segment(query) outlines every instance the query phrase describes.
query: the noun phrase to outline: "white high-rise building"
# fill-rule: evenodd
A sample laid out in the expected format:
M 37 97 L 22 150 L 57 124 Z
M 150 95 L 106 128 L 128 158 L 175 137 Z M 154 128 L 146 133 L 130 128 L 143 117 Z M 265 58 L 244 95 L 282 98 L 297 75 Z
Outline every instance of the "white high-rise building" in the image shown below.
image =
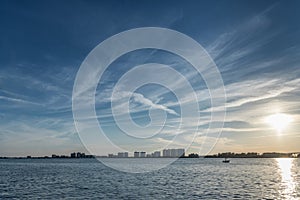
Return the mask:
M 164 149 L 163 152 L 163 157 L 171 157 L 176 158 L 177 156 L 177 158 L 185 155 L 185 150 L 183 149 Z
M 171 150 L 169 149 L 164 149 L 163 152 L 163 157 L 171 157 Z
M 178 155 L 177 151 L 178 153 L 177 149 L 172 149 L 170 150 L 171 152 L 171 157 L 179 157 L 176 155 Z
M 177 149 L 177 157 L 185 156 L 185 149 Z

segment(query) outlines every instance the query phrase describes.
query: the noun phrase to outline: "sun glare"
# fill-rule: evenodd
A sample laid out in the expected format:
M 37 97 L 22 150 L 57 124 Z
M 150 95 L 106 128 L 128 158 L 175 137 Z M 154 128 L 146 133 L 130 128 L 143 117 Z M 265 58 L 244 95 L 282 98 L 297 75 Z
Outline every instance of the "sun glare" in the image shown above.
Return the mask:
M 266 118 L 266 122 L 272 127 L 279 133 L 281 133 L 288 125 L 290 123 L 293 121 L 292 117 L 286 114 L 278 113 L 277 114 L 271 115 Z
M 287 200 L 288 199 L 295 199 L 294 197 L 296 190 L 295 192 L 296 186 L 296 182 L 293 177 L 293 173 L 292 171 L 294 158 L 276 158 L 279 169 L 279 173 L 281 174 L 281 181 L 282 189 L 280 192 L 284 198 L 285 196 Z

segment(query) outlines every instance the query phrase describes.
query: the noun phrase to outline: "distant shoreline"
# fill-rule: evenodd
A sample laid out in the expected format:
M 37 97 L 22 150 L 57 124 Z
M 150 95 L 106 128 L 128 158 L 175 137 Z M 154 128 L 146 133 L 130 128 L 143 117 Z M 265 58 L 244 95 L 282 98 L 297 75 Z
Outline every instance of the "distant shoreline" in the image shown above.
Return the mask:
M 203 156 L 206 158 L 300 158 L 300 154 L 299 152 L 287 153 L 269 152 L 262 153 L 260 154 L 255 152 L 241 153 L 237 153 L 227 152 L 225 153 L 218 153 L 218 154 Z
M 153 158 L 155 157 L 147 158 L 148 157 L 142 158 L 136 158 L 132 157 L 122 158 L 116 158 L 102 157 L 84 158 L 60 158 L 42 157 L 34 157 L 30 158 L 22 157 L 0 157 L 0 160 L 39 160 L 45 159 L 49 160 L 60 159 L 72 160 L 89 159 L 96 159 L 100 158 L 105 159 L 169 159 L 172 157 L 159 157 Z M 252 157 L 246 158 L 248 157 L 226 157 L 232 159 L 232 158 L 243 159 L 265 159 L 284 158 L 293 158 L 297 159 L 300 158 L 300 157 Z M 183 157 L 177 158 L 180 159 L 202 159 L 223 159 L 220 157 L 211 157 L 201 156 L 197 158 Z
M 299 152 L 289 153 L 285 153 L 269 152 L 260 154 L 258 153 L 236 153 L 229 152 L 225 153 L 220 153 L 212 155 L 201 156 L 197 154 L 193 153 L 190 154 L 186 156 L 182 156 L 178 158 L 299 158 L 300 158 L 300 154 Z M 12 157 L 8 156 L 4 156 L 0 157 L 0 159 L 78 159 L 97 158 L 101 158 L 118 159 L 122 158 L 123 159 L 142 159 L 157 158 L 161 159 L 166 158 L 176 158 L 178 157 L 162 157 L 164 156 L 158 157 L 114 157 L 102 156 L 86 155 L 79 157 L 74 157 L 62 155 L 61 156 L 55 155 L 50 156 L 35 156 L 37 157 L 32 156 L 28 156 L 24 157 L 20 156 L 14 156 Z

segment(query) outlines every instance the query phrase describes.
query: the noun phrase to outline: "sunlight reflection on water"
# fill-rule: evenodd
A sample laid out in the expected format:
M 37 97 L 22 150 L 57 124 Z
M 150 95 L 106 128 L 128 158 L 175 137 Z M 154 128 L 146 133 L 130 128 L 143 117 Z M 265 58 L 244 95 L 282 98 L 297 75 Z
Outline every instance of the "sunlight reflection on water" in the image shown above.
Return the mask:
M 292 170 L 294 166 L 294 160 L 296 159 L 290 158 L 276 158 L 277 162 L 281 176 L 281 188 L 280 192 L 282 197 L 288 199 L 296 199 L 296 182 L 294 179 L 293 172 Z

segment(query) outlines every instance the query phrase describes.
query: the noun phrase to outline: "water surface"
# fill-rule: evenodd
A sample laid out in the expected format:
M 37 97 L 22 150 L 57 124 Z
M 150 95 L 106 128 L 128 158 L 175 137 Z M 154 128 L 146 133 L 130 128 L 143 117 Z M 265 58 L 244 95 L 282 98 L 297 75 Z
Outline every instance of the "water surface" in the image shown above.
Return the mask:
M 44 199 L 71 198 L 88 199 L 86 198 L 103 199 L 300 199 L 300 159 L 231 159 L 231 164 L 222 163 L 222 159 L 179 159 L 174 163 L 160 170 L 147 173 L 137 174 L 120 172 L 109 168 L 93 159 L 0 159 L 0 199 L 9 198 L 26 198 L 30 199 L 38 197 Z M 152 159 L 151 161 L 154 167 L 162 159 Z M 135 159 L 128 159 L 128 162 L 135 162 Z

